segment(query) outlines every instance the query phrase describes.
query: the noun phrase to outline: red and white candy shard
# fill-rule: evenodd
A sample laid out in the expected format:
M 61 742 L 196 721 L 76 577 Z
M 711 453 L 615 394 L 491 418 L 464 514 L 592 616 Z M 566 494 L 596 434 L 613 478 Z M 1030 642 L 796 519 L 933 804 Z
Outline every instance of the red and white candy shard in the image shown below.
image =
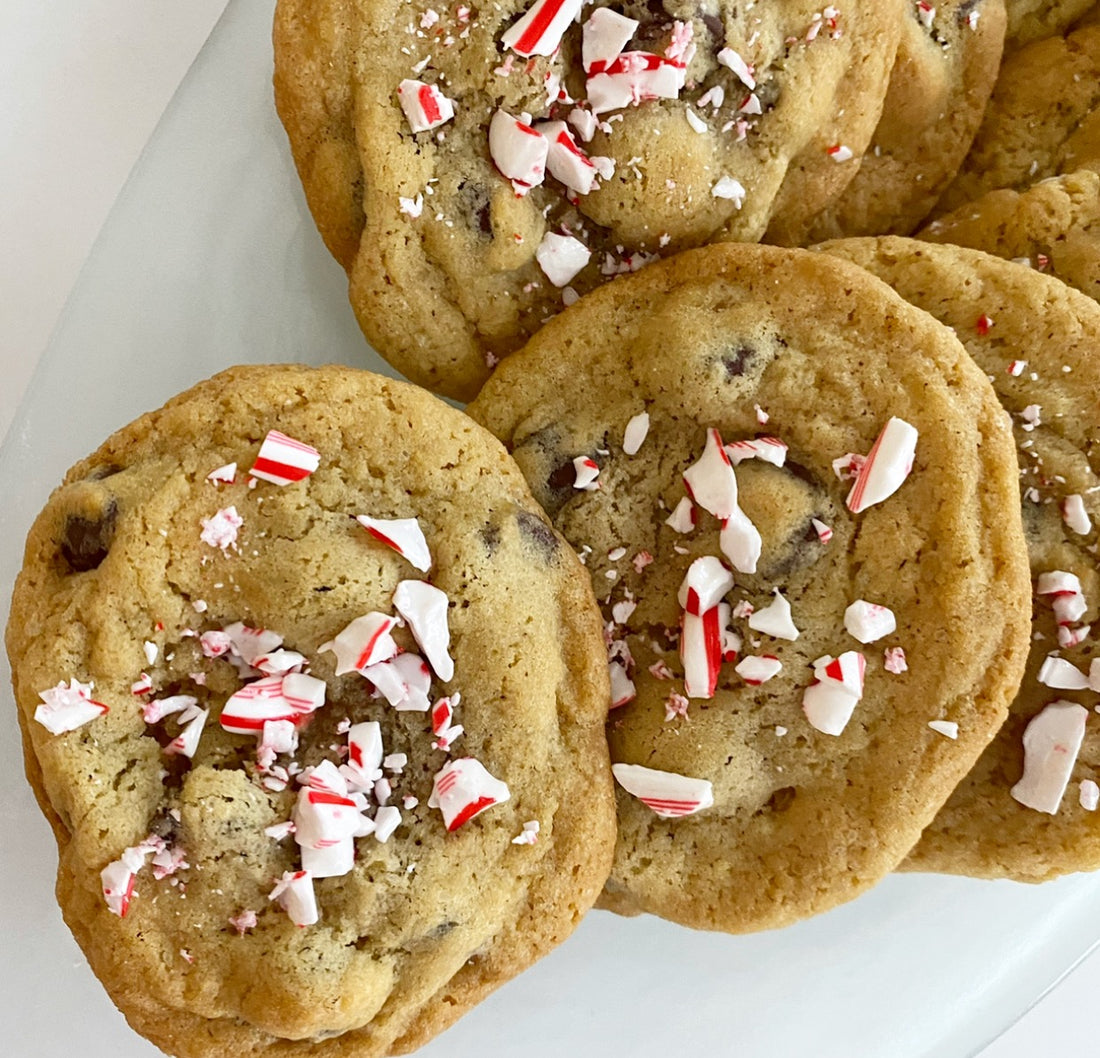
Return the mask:
M 625 52 L 609 62 L 596 61 L 591 68 L 586 85 L 589 105 L 595 115 L 648 100 L 665 98 L 677 99 L 686 82 L 686 65 L 682 62 L 645 52 Z
M 586 456 L 577 456 L 573 461 L 575 473 L 574 488 L 586 491 L 594 491 L 600 487 L 597 479 L 600 472 L 600 467 L 594 460 Z
M 919 432 L 911 425 L 900 418 L 892 417 L 883 428 L 859 471 L 845 503 L 853 513 L 860 513 L 869 507 L 886 499 L 898 490 L 911 472 Z
M 677 818 L 693 814 L 713 805 L 713 789 L 710 781 L 636 765 L 618 763 L 612 765 L 612 771 L 617 782 L 629 793 L 648 806 L 661 819 Z
M 884 670 L 892 674 L 900 674 L 908 670 L 904 649 L 900 647 L 891 647 L 884 650 Z
M 215 658 L 226 654 L 232 649 L 232 639 L 227 632 L 220 630 L 211 630 L 201 634 L 199 638 L 202 651 L 206 658 Z
M 844 625 L 849 634 L 864 644 L 872 643 L 894 632 L 897 628 L 895 615 L 889 608 L 863 600 L 858 600 L 845 608 Z
M 294 872 L 285 872 L 267 898 L 276 901 L 286 912 L 293 923 L 299 927 L 303 927 L 314 924 L 320 919 L 311 874 L 307 871 L 302 870 Z
M 492 806 L 509 800 L 510 792 L 506 784 L 492 776 L 479 761 L 471 757 L 465 757 L 448 762 L 434 777 L 433 788 L 428 805 L 441 811 L 447 831 L 453 831 Z
M 254 667 L 259 658 L 271 654 L 281 646 L 284 638 L 277 633 L 264 629 L 247 627 L 241 622 L 236 622 L 225 627 L 220 634 L 228 636 L 230 649 L 234 655 L 240 658 L 250 667 Z M 209 632 L 201 637 L 205 654 L 208 641 L 220 647 L 221 641 L 217 632 Z M 215 653 L 206 656 L 219 656 Z
M 433 735 L 440 735 L 450 727 L 454 714 L 453 704 L 449 697 L 444 697 L 432 705 L 430 718 Z
M 497 109 L 490 122 L 489 133 L 489 146 L 491 158 L 499 171 L 512 182 L 517 195 L 523 196 L 533 187 L 543 183 L 550 142 L 527 122 L 516 118 L 502 109 Z
M 627 673 L 626 669 L 617 661 L 610 661 L 609 666 L 609 672 L 611 688 L 611 709 L 618 708 L 626 705 L 636 697 L 636 688 L 634 683 Z
M 748 625 L 752 629 L 773 637 L 793 641 L 799 637 L 799 631 L 793 623 L 789 601 L 775 588 L 773 601 L 767 607 L 755 610 L 748 618 Z
M 711 197 L 732 201 L 736 209 L 741 209 L 747 192 L 743 185 L 736 179 L 728 175 L 722 175 L 711 188 Z
M 189 695 L 176 695 L 161 699 L 155 699 L 142 705 L 143 718 L 147 724 L 157 724 L 167 716 L 176 714 L 197 706 L 198 702 L 197 698 Z
M 775 437 L 766 436 L 761 438 L 747 439 L 730 443 L 725 446 L 726 452 L 734 466 L 747 459 L 755 458 L 779 467 L 784 466 L 789 446 Z
M 1050 655 L 1045 658 L 1037 676 L 1038 682 L 1054 689 L 1083 690 L 1090 688 L 1090 679 L 1072 663 L 1062 658 Z
M 550 56 L 556 52 L 566 29 L 580 14 L 583 0 L 536 0 L 522 17 L 501 35 L 502 44 L 524 58 L 535 55 Z
M 1063 519 L 1069 528 L 1080 535 L 1088 535 L 1092 529 L 1092 524 L 1085 507 L 1083 497 L 1077 494 L 1067 496 L 1063 501 L 1062 506 Z
M 678 533 L 685 534 L 692 531 L 695 526 L 695 520 L 694 505 L 688 497 L 683 497 L 666 520 L 665 523 Z
M 719 538 L 720 549 L 737 571 L 748 574 L 755 573 L 762 549 L 762 541 L 759 531 L 738 506 L 729 518 L 724 521 Z
M 379 808 L 375 815 L 373 835 L 379 842 L 384 843 L 388 841 L 402 821 L 401 811 L 395 806 L 384 806 Z
M 699 617 L 684 609 L 681 620 L 680 655 L 684 670 L 685 693 L 688 698 L 707 699 L 714 697 L 722 659 L 722 632 L 718 606 L 713 606 Z
M 431 673 L 425 661 L 417 654 L 409 652 L 398 655 L 389 661 L 379 663 L 361 670 L 361 674 L 373 684 L 378 692 L 398 711 L 411 711 L 426 712 L 430 707 L 429 692 L 431 681 Z
M 423 581 L 405 580 L 398 584 L 393 596 L 394 607 L 407 623 L 415 640 L 423 651 L 432 669 L 440 680 L 447 682 L 453 678 L 454 664 L 448 652 L 450 643 L 448 620 L 449 599 L 445 592 Z
M 282 486 L 302 480 L 312 474 L 319 467 L 320 453 L 315 448 L 275 430 L 270 430 L 263 442 L 255 462 L 250 471 L 251 476 Z
M 292 816 L 295 827 L 294 837 L 301 850 L 302 866 L 315 877 L 335 877 L 347 874 L 354 865 L 354 838 L 368 835 L 374 828 L 374 823 L 361 813 L 367 801 L 349 796 L 341 778 L 341 790 L 305 788 L 300 790 Z M 339 779 L 334 767 L 333 774 Z
M 74 730 L 110 711 L 107 705 L 92 700 L 93 683 L 83 684 L 71 678 L 68 686 L 62 681 L 54 687 L 38 693 L 44 704 L 36 708 L 34 719 L 56 736 Z
M 180 755 L 193 758 L 198 746 L 204 727 L 209 715 L 209 710 L 204 709 L 189 718 L 180 733 L 163 749 L 167 755 Z
M 775 656 L 765 655 L 763 656 L 749 656 L 742 659 L 740 663 L 736 665 L 735 670 L 747 684 L 755 686 L 763 684 L 777 675 L 782 669 L 782 665 Z
M 267 675 L 285 675 L 293 671 L 300 670 L 305 664 L 307 659 L 300 652 L 278 649 L 271 652 L 257 656 L 252 663 L 253 667 Z
M 533 126 L 548 142 L 546 165 L 547 171 L 576 195 L 585 195 L 592 191 L 599 173 L 594 164 L 577 145 L 564 121 L 543 121 Z
M 616 12 L 609 8 L 601 7 L 596 10 L 584 24 L 582 32 L 582 66 L 588 73 L 597 62 L 608 64 L 619 56 L 639 26 L 639 22 Z
M 372 789 L 375 781 L 381 777 L 381 767 L 384 750 L 379 722 L 371 721 L 353 725 L 348 732 L 348 760 L 340 767 L 340 774 L 352 791 L 364 791 Z
M 235 929 L 238 934 L 242 936 L 257 925 L 257 916 L 254 910 L 246 909 L 237 915 L 233 916 L 228 919 L 229 924 Z
M 1084 735 L 1088 710 L 1079 704 L 1060 700 L 1049 704 L 1029 722 L 1023 736 L 1024 762 L 1023 777 L 1010 789 L 1011 796 L 1026 807 L 1050 814 L 1056 814 L 1073 769 Z
M 537 843 L 540 827 L 540 823 L 536 820 L 524 822 L 521 833 L 512 839 L 512 844 L 521 845 L 533 845 Z
M 243 523 L 243 519 L 239 514 L 234 505 L 216 512 L 211 518 L 201 520 L 202 530 L 200 537 L 202 542 L 225 551 L 231 546 L 235 546 L 239 530 Z
M 706 434 L 706 441 L 703 453 L 698 460 L 684 471 L 683 479 L 690 498 L 705 510 L 720 520 L 728 519 L 737 508 L 737 484 L 732 465 L 724 447 L 718 429 L 708 428 Z
M 235 461 L 215 469 L 206 476 L 206 480 L 212 483 L 223 483 L 232 484 L 235 480 L 237 469 L 237 465 Z
M 725 46 L 717 54 L 717 61 L 732 71 L 748 90 L 753 91 L 756 87 L 756 83 L 751 66 L 735 51 Z
M 565 286 L 573 280 L 577 274 L 587 266 L 591 257 L 591 251 L 575 237 L 546 231 L 536 251 L 536 259 L 541 269 L 553 285 L 560 288 Z
M 431 565 L 431 557 L 427 543 L 417 519 L 375 519 L 365 515 L 359 515 L 355 518 L 371 536 L 390 547 L 409 561 L 414 567 L 422 572 L 427 572 Z
M 339 676 L 352 672 L 358 671 L 391 658 L 397 654 L 398 648 L 390 633 L 398 622 L 397 618 L 373 611 L 352 621 L 331 641 L 322 645 L 319 651 L 335 653 L 336 659 L 335 675 Z
M 624 431 L 622 446 L 625 454 L 632 456 L 638 452 L 648 433 L 650 425 L 650 418 L 647 412 L 643 411 L 631 417 Z
M 833 530 L 823 522 L 816 518 L 812 518 L 811 523 L 819 539 L 823 543 L 828 543 L 831 539 L 833 535 Z
M 805 689 L 803 696 L 803 710 L 811 726 L 823 733 L 836 736 L 841 734 L 849 721 L 855 706 L 862 697 L 864 684 L 865 660 L 861 653 L 850 651 L 842 654 L 836 659 L 826 656 L 815 661 L 814 666 L 816 682 Z
M 144 854 L 135 865 L 132 859 L 128 859 L 128 854 L 136 852 L 138 847 L 125 849 L 122 858 L 109 864 L 100 872 L 102 891 L 109 910 L 120 917 L 124 917 L 129 909 L 137 872 L 144 864 Z
M 292 673 L 284 677 L 267 677 L 247 684 L 232 695 L 223 707 L 219 721 L 223 729 L 231 733 L 242 734 L 262 733 L 266 722 L 285 720 L 300 726 L 312 712 L 324 705 L 326 685 L 322 680 L 303 674 Z
M 412 79 L 404 79 L 398 86 L 398 97 L 412 132 L 417 133 L 431 130 L 454 118 L 454 102 L 444 95 L 436 86 Z
M 720 560 L 712 556 L 707 556 L 696 559 L 692 562 L 679 589 L 677 598 L 681 607 L 690 613 L 699 616 L 717 605 L 735 584 L 733 576 Z
M 297 729 L 293 722 L 286 720 L 265 721 L 262 730 L 261 737 L 257 752 L 267 754 L 273 760 L 275 755 L 295 753 L 298 746 L 298 736 Z

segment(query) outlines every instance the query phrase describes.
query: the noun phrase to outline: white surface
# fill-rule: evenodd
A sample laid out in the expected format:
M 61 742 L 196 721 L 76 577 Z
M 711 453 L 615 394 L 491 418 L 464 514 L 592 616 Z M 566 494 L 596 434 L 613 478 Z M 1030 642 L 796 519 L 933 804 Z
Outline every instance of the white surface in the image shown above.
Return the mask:
M 856 904 L 783 933 L 740 939 L 693 934 L 650 920 L 629 923 L 594 915 L 571 944 L 503 991 L 430 1049 L 432 1055 L 554 1053 L 567 1038 L 578 1056 L 667 1053 L 685 1030 L 704 1054 L 856 1056 L 961 1055 L 1034 997 L 1035 981 L 1053 979 L 1077 947 L 1100 933 L 1091 911 L 1100 889 L 1096 879 L 1074 879 L 1038 889 L 931 878 L 897 878 Z M 356 338 L 334 270 L 319 247 L 293 191 L 278 130 L 270 120 L 259 130 L 228 136 L 235 149 L 212 155 L 177 139 L 158 147 L 152 174 L 120 206 L 130 223 L 112 228 L 58 335 L 60 355 L 41 375 L 30 398 L 35 414 L 11 437 L 0 468 L 6 486 L 19 482 L 20 496 L 9 492 L 0 523 L 5 597 L 25 524 L 65 466 L 122 421 L 231 359 L 287 358 L 323 334 L 326 344 L 297 355 L 345 358 Z M 172 91 L 222 8 L 222 0 L 52 0 L 4 0 L 0 8 L 0 313 L 0 432 L 6 430 L 25 384 L 96 233 Z M 88 1057 L 135 1058 L 156 1053 L 126 1029 L 87 970 L 49 897 L 55 858 L 52 841 L 18 772 L 17 749 L 3 745 L 0 934 L 4 938 L 0 1001 L 9 1054 L 53 1056 L 78 1047 Z M 982 1055 L 988 1058 L 1095 1051 L 1091 980 L 1100 960 L 1096 955 Z M 219 167 L 271 178 L 284 215 L 268 226 L 259 222 L 269 198 L 265 185 L 221 190 L 221 199 L 187 201 Z M 283 258 L 260 266 L 254 283 L 232 281 L 251 270 L 251 253 L 240 242 L 262 229 Z M 217 253 L 195 257 L 197 235 L 174 231 L 166 216 L 218 235 Z M 311 305 L 286 328 L 278 319 L 288 294 Z M 701 1018 L 681 990 L 714 996 Z M 65 431 L 46 427 L 53 407 L 65 413 Z M 191 358 L 159 359 L 173 342 Z M 288 256 L 311 277 L 278 266 Z M 959 1044 L 946 1049 L 939 1043 L 942 1028 Z M 251 81 L 259 107 L 267 87 Z M 147 218 L 149 239 L 134 217 Z

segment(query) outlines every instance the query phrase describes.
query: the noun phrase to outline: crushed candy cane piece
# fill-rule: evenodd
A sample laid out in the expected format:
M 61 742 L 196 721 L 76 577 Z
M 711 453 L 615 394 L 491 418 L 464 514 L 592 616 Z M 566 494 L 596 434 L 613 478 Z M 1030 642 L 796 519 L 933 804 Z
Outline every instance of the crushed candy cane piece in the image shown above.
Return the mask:
M 648 433 L 650 425 L 650 418 L 647 412 L 643 411 L 631 417 L 625 429 L 622 446 L 625 454 L 632 456 L 638 452 Z
M 176 695 L 161 699 L 155 699 L 142 705 L 143 719 L 148 724 L 156 724 L 169 715 L 181 713 L 198 705 L 198 699 L 189 695 Z
M 957 740 L 959 729 L 958 723 L 944 720 L 933 720 L 928 722 L 928 727 L 939 734 L 951 740 Z
M 325 682 L 309 675 L 292 673 L 284 677 L 265 677 L 247 684 L 232 695 L 223 706 L 219 721 L 222 728 L 230 733 L 243 734 L 262 733 L 266 722 L 284 720 L 299 725 L 305 722 L 306 718 L 323 705 L 326 688 Z
M 758 530 L 738 506 L 729 518 L 724 521 L 719 538 L 719 545 L 722 552 L 738 572 L 754 574 L 762 551 L 762 539 Z
M 577 456 L 573 461 L 575 473 L 574 488 L 586 491 L 593 491 L 599 488 L 598 478 L 601 468 L 594 460 L 586 456 Z
M 685 694 L 688 698 L 707 699 L 714 697 L 722 659 L 721 625 L 719 609 L 716 604 L 701 615 L 693 614 L 686 610 L 682 611 L 679 650 L 684 669 Z
M 639 22 L 616 12 L 608 8 L 602 7 L 596 9 L 584 24 L 582 32 L 582 64 L 585 71 L 589 72 L 596 63 L 610 64 L 619 56 L 638 28 Z
M 683 496 L 669 517 L 665 520 L 665 524 L 669 526 L 675 531 L 682 534 L 690 533 L 695 527 L 695 518 L 694 505 L 688 497 Z
M 200 537 L 201 541 L 210 546 L 226 551 L 230 546 L 235 547 L 239 530 L 243 524 L 243 518 L 238 514 L 235 505 L 219 510 L 210 518 L 201 520 L 202 530 Z
M 803 710 L 811 726 L 825 734 L 837 736 L 842 733 L 863 693 L 865 668 L 865 658 L 860 652 L 848 651 L 834 659 L 828 656 L 817 659 L 814 663 L 815 682 L 805 689 L 803 696 Z
M 417 133 L 431 130 L 453 119 L 455 113 L 453 101 L 444 95 L 437 86 L 413 79 L 405 79 L 400 82 L 397 91 L 400 103 L 412 132 Z
M 728 519 L 737 508 L 737 483 L 731 463 L 723 445 L 719 431 L 713 428 L 707 428 L 704 451 L 700 458 L 683 472 L 684 483 L 690 497 L 694 502 L 719 519 Z
M 540 829 L 540 823 L 536 820 L 524 822 L 520 834 L 513 838 L 511 843 L 517 845 L 533 845 L 537 843 Z
M 1089 689 L 1090 681 L 1088 677 L 1069 661 L 1049 654 L 1044 660 L 1037 675 L 1038 682 L 1054 689 L 1080 690 Z
M 143 650 L 148 664 L 152 666 L 155 662 L 159 652 L 157 644 L 151 641 L 145 641 L 143 644 Z
M 380 778 L 384 751 L 380 725 L 377 721 L 368 721 L 356 724 L 350 727 L 347 733 L 348 757 L 345 763 L 340 766 L 339 773 L 351 791 L 360 792 L 373 789 L 373 784 Z
M 201 634 L 199 638 L 202 651 L 206 658 L 217 658 L 229 653 L 232 647 L 233 639 L 227 632 L 219 630 L 211 630 Z
M 302 870 L 294 872 L 284 872 L 267 899 L 275 901 L 281 906 L 295 925 L 303 927 L 315 924 L 319 919 L 319 915 L 312 878 L 308 871 Z
M 152 690 L 153 682 L 151 675 L 145 672 L 142 672 L 139 679 L 131 684 L 131 692 L 135 695 L 142 695 Z
M 43 703 L 36 708 L 34 719 L 54 735 L 58 735 L 72 731 L 109 712 L 108 706 L 93 700 L 91 694 L 95 685 L 91 682 L 83 684 L 72 677 L 67 687 L 63 680 L 54 687 L 38 693 Z
M 792 620 L 790 603 L 778 590 L 774 588 L 774 599 L 767 607 L 755 610 L 748 618 L 748 625 L 752 629 L 773 637 L 793 641 L 799 637 L 799 632 Z
M 237 465 L 235 461 L 215 469 L 206 475 L 206 480 L 212 483 L 222 483 L 231 484 L 235 481 L 237 470 Z
M 249 909 L 245 909 L 236 915 L 229 917 L 228 922 L 239 935 L 243 936 L 257 925 L 257 916 L 255 911 Z
M 364 515 L 357 515 L 356 520 L 372 537 L 385 544 L 407 559 L 415 568 L 422 572 L 427 572 L 431 565 L 431 557 L 427 542 L 416 518 L 387 520 L 374 518 Z
M 365 668 L 359 671 L 396 710 L 426 712 L 430 707 L 429 692 L 431 681 L 431 672 L 426 662 L 418 654 L 407 652 L 386 661 Z
M 827 543 L 832 539 L 834 532 L 828 525 L 816 518 L 812 518 L 811 523 L 819 539 L 823 543 Z
M 1052 571 L 1039 574 L 1036 592 L 1041 595 L 1082 594 L 1082 587 L 1079 579 L 1075 574 L 1064 571 Z
M 677 718 L 686 718 L 688 714 L 690 704 L 689 699 L 685 696 L 673 691 L 669 695 L 665 703 L 665 721 L 670 722 Z
M 363 669 L 391 658 L 397 654 L 398 648 L 390 633 L 398 622 L 394 617 L 374 611 L 353 620 L 331 641 L 324 644 L 318 649 L 322 652 L 333 652 L 336 657 L 335 675 L 339 676 Z
M 209 710 L 203 709 L 190 719 L 178 735 L 163 748 L 166 755 L 181 755 L 190 759 L 193 758 L 198 746 L 204 727 L 209 715 Z
M 533 126 L 548 142 L 546 161 L 546 170 L 575 195 L 586 195 L 594 189 L 598 173 L 596 166 L 578 146 L 564 121 L 543 121 Z M 555 284 L 564 287 L 564 282 Z
M 1049 704 L 1028 723 L 1023 736 L 1024 768 L 1022 778 L 1010 789 L 1011 797 L 1027 807 L 1050 814 L 1056 814 L 1068 783 L 1084 736 L 1088 711 L 1080 704 L 1059 700 Z
M 600 114 L 649 100 L 662 99 L 677 99 L 686 82 L 686 63 L 645 52 L 623 52 L 610 62 L 596 61 L 590 70 L 586 85 L 589 105 L 594 114 Z
M 575 128 L 582 141 L 587 143 L 593 139 L 597 130 L 598 118 L 593 113 L 578 107 L 569 112 L 567 122 Z M 602 8 L 598 10 L 608 10 Z
M 897 626 L 896 618 L 892 610 L 882 605 L 871 603 L 862 599 L 854 602 L 846 608 L 844 616 L 844 625 L 847 632 L 863 644 L 872 643 L 894 632 Z
M 918 435 L 917 430 L 900 418 L 892 417 L 881 431 L 859 472 L 846 500 L 846 504 L 853 513 L 859 513 L 893 495 L 901 486 L 911 472 Z
M 305 664 L 307 659 L 300 652 L 282 649 L 277 649 L 268 653 L 256 656 L 251 665 L 266 675 L 285 675 L 302 668 Z
M 225 627 L 222 631 L 223 635 L 228 636 L 230 649 L 235 656 L 240 658 L 252 668 L 260 657 L 271 654 L 281 646 L 283 639 L 279 634 L 265 629 L 248 627 L 241 622 L 236 622 Z M 208 635 L 215 637 L 218 633 L 205 634 L 200 638 L 205 650 Z M 222 643 L 221 639 L 212 639 L 211 642 Z
M 1088 779 L 1080 781 L 1079 788 L 1079 802 L 1082 808 L 1090 812 L 1095 811 L 1100 804 L 1100 787 L 1094 780 Z
M 1020 377 L 1027 368 L 1027 361 L 1019 360 L 1012 360 L 1006 369 L 1007 373 L 1014 377 Z
M 430 717 L 433 734 L 440 735 L 450 727 L 454 713 L 452 701 L 446 697 L 438 700 L 431 708 Z
M 636 688 L 623 665 L 614 660 L 609 662 L 609 672 L 611 688 L 611 709 L 618 708 L 627 704 L 636 697 Z
M 753 91 L 757 87 L 752 67 L 737 52 L 730 48 L 724 46 L 717 54 L 717 61 L 732 71 L 749 91 Z
M 501 40 L 505 47 L 526 58 L 534 55 L 551 56 L 556 52 L 566 29 L 580 14 L 583 0 L 535 0 L 522 17 L 502 34 Z
M 900 674 L 908 671 L 908 667 L 905 654 L 904 649 L 900 647 L 889 647 L 884 650 L 884 669 L 891 674 Z
M 834 162 L 841 163 L 849 161 L 854 157 L 854 153 L 850 148 L 843 144 L 837 144 L 826 149 L 827 153 Z
M 743 185 L 736 179 L 728 175 L 722 175 L 711 188 L 711 197 L 732 201 L 736 209 L 741 209 L 747 192 Z
M 399 196 L 398 201 L 401 212 L 413 219 L 419 218 L 423 214 L 424 198 L 422 193 L 418 193 L 415 198 L 411 198 Z
M 782 664 L 777 658 L 771 655 L 763 655 L 761 656 L 746 656 L 735 667 L 735 672 L 742 677 L 746 684 L 757 686 L 763 684 L 777 675 L 782 669 Z
M 1088 535 L 1092 529 L 1092 523 L 1085 507 L 1083 497 L 1077 494 L 1066 496 L 1062 503 L 1062 515 L 1066 525 L 1075 532 L 1081 535 Z
M 506 784 L 492 776 L 481 762 L 470 756 L 450 761 L 435 775 L 429 807 L 440 809 L 447 831 L 454 831 L 487 809 L 510 799 L 510 792 Z
M 393 601 L 395 608 L 407 623 L 416 642 L 424 652 L 430 666 L 440 680 L 447 682 L 453 678 L 454 664 L 449 654 L 450 636 L 448 624 L 449 600 L 445 592 L 423 581 L 407 580 L 400 582 L 394 592 Z
M 666 819 L 677 818 L 693 814 L 713 805 L 713 789 L 710 781 L 637 765 L 617 763 L 612 765 L 612 771 L 617 782 L 629 793 L 648 806 L 659 818 Z
M 311 475 L 319 466 L 320 454 L 316 448 L 271 429 L 267 434 L 254 464 L 250 471 L 251 476 L 282 486 L 301 480 Z
M 591 251 L 575 237 L 547 231 L 544 235 L 536 251 L 536 259 L 541 269 L 553 285 L 559 288 L 566 286 L 587 266 L 591 257 Z
M 693 615 L 699 616 L 717 605 L 734 585 L 734 577 L 718 558 L 711 556 L 705 556 L 695 560 L 691 563 L 678 591 L 678 601 L 681 607 Z
M 374 819 L 375 827 L 373 832 L 375 839 L 382 843 L 386 843 L 402 822 L 401 811 L 395 806 L 383 806 L 378 809 Z
M 549 148 L 549 141 L 528 123 L 514 117 L 502 109 L 497 109 L 490 122 L 489 133 L 489 146 L 491 158 L 499 171 L 512 182 L 514 189 L 518 195 L 523 196 L 533 187 L 542 183 L 544 179 Z
M 726 452 L 735 467 L 747 459 L 755 458 L 779 467 L 784 466 L 788 450 L 788 445 L 775 437 L 766 436 L 757 438 L 732 442 L 725 445 Z

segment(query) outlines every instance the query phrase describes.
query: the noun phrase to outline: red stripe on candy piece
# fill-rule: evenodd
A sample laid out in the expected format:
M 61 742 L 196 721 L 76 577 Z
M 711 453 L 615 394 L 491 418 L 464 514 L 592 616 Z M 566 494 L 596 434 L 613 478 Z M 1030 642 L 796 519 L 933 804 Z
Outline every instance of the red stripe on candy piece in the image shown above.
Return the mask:
M 264 457 L 257 457 L 251 471 L 254 476 L 268 475 L 281 478 L 291 482 L 301 480 L 309 476 L 311 472 L 307 469 L 280 462 Z
M 483 796 L 464 807 L 453 819 L 447 829 L 452 832 L 456 830 L 468 821 L 488 808 L 496 804 L 496 800 L 490 797 Z
M 427 122 L 434 124 L 441 121 L 442 115 L 436 99 L 436 94 L 432 86 L 423 83 L 418 89 L 419 102 L 425 118 Z
M 354 801 L 331 792 L 323 790 L 308 790 L 307 795 L 308 801 L 312 804 L 322 804 L 339 805 L 353 808 L 357 807 Z

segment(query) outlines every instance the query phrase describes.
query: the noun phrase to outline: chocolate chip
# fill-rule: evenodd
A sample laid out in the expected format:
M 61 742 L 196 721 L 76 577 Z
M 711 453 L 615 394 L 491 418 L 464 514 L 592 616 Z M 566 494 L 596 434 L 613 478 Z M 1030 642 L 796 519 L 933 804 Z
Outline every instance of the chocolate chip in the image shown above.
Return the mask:
M 490 199 L 485 189 L 473 183 L 463 181 L 457 188 L 464 207 L 470 215 L 476 219 L 478 229 L 481 234 L 492 237 L 493 231 Z
M 526 511 L 521 510 L 516 513 L 516 518 L 522 536 L 535 546 L 543 560 L 548 562 L 552 560 L 556 554 L 559 546 L 558 539 L 550 526 L 537 516 Z
M 719 46 L 724 46 L 725 42 L 725 23 L 721 18 L 713 14 L 704 12 L 700 12 L 699 17 L 714 40 Z
M 547 482 L 552 490 L 557 491 L 572 487 L 576 479 L 576 467 L 571 459 L 552 470 L 548 477 Z
M 721 361 L 729 379 L 743 376 L 751 365 L 756 355 L 756 350 L 747 344 L 741 346 L 723 355 Z
M 477 216 L 480 230 L 483 234 L 492 235 L 493 230 L 492 227 L 490 206 L 488 202 L 477 211 Z
M 780 813 L 786 811 L 795 800 L 797 793 L 797 789 L 793 787 L 785 787 L 777 790 L 772 794 L 766 804 L 766 808 L 774 813 Z
M 60 547 L 62 556 L 74 572 L 86 572 L 97 568 L 107 556 L 114 534 L 117 517 L 117 504 L 112 497 L 104 507 L 98 517 L 90 518 L 79 515 L 71 515 L 65 520 Z
M 501 535 L 499 526 L 488 523 L 480 530 L 480 535 L 484 543 L 488 555 L 492 557 L 499 548 Z

